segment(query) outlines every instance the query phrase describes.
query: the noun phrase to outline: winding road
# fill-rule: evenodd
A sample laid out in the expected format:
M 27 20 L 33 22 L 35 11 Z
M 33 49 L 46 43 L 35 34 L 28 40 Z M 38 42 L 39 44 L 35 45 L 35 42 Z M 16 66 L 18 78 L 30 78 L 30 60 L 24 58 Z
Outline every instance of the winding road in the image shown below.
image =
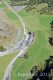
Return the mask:
M 4 1 L 5 5 L 18 17 L 24 29 L 24 34 L 27 38 L 28 37 L 28 33 L 25 23 L 22 19 L 20 15 L 16 13 L 14 9 L 9 5 L 8 4 L 8 3 Z M 22 40 L 17 43 L 17 47 L 16 44 L 13 48 L 9 49 L 5 50 L 7 51 L 1 52 L 0 51 L 0 56 L 3 56 L 10 53 L 8 52 L 12 52 L 11 53 L 15 51 L 16 49 L 16 47 L 17 49 L 19 45 L 20 47 L 20 43 L 23 42 L 24 37 L 23 36 Z
M 5 5 L 11 10 L 12 10 L 14 14 L 18 17 L 24 29 L 24 35 L 21 41 L 16 44 L 15 47 L 11 48 L 11 49 L 4 52 L 0 52 L 0 56 L 3 56 L 9 54 L 9 52 L 14 52 L 15 50 L 19 50 L 20 49 L 19 55 L 18 53 L 17 56 L 11 61 L 7 67 L 7 68 L 4 75 L 3 80 L 9 80 L 10 75 L 11 71 L 12 68 L 14 63 L 16 60 L 17 59 L 23 54 L 23 56 L 25 52 L 31 44 L 33 40 L 33 33 L 29 34 L 26 27 L 25 23 L 19 14 L 17 14 L 14 10 L 8 3 L 4 1 Z

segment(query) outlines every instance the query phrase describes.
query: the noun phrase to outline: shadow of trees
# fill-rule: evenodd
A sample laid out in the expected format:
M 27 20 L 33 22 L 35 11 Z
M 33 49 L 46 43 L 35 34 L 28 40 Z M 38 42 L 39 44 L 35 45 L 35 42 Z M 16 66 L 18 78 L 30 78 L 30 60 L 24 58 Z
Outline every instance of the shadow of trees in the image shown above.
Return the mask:
M 32 67 L 32 69 L 30 71 L 31 75 L 33 75 L 31 79 L 27 79 L 30 80 L 52 80 L 53 76 L 53 56 L 50 56 L 49 58 L 45 60 L 44 69 L 42 66 L 40 70 L 39 70 L 37 66 Z

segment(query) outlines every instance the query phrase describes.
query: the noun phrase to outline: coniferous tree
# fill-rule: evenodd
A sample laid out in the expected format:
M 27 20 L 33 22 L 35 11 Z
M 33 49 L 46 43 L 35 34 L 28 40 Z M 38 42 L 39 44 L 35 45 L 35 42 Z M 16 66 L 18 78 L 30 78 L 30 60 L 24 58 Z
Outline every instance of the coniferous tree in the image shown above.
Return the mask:
M 53 67 L 53 56 L 49 56 L 49 58 L 45 60 L 45 63 L 44 68 L 39 70 L 37 67 L 37 66 L 32 67 L 31 72 L 33 74 L 34 74 L 31 79 L 27 79 L 30 80 L 52 80 L 53 71 L 52 73 Z
M 50 30 L 51 34 L 50 32 L 51 36 L 49 39 L 49 43 L 53 46 L 53 19 L 50 24 L 51 25 L 50 29 L 51 27 L 51 32 Z

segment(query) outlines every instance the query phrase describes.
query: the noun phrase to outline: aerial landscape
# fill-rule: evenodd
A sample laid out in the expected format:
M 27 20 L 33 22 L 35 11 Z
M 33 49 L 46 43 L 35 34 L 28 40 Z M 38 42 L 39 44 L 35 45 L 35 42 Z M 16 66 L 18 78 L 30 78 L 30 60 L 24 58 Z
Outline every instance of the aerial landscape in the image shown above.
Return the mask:
M 53 0 L 0 0 L 0 80 L 53 80 Z

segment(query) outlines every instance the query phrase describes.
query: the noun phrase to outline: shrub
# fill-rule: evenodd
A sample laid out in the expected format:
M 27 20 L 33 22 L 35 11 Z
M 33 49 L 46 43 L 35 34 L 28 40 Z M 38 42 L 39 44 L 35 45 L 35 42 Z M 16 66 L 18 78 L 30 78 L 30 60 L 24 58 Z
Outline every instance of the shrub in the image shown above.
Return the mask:
M 41 14 L 49 12 L 48 11 L 48 4 L 46 3 L 41 3 L 43 4 L 39 4 L 36 8 L 37 12 L 39 12 Z
M 1 44 L 0 49 L 1 53 L 2 52 L 6 50 Z

